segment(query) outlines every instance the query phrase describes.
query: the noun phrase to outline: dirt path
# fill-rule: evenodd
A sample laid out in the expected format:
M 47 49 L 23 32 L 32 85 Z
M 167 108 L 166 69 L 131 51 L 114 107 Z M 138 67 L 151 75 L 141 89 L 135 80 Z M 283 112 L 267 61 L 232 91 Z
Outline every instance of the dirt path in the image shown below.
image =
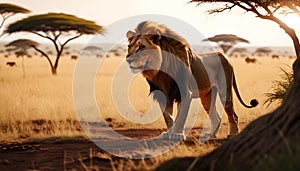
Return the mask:
M 95 139 L 96 144 L 92 142 L 82 139 L 64 140 L 58 141 L 54 139 L 42 142 L 26 143 L 1 143 L 0 148 L 0 171 L 11 170 L 73 170 L 71 169 L 80 170 L 84 170 L 85 167 L 96 165 L 102 170 L 111 170 L 111 160 L 117 161 L 122 159 L 121 157 L 117 157 L 106 152 L 110 150 L 119 150 L 123 154 L 130 152 L 135 155 L 136 158 L 141 157 L 139 151 L 141 151 L 145 157 L 148 149 L 149 153 L 162 146 L 167 147 L 176 145 L 179 142 L 166 141 L 159 139 L 145 140 L 145 139 L 158 136 L 162 130 L 158 129 L 119 129 L 117 132 L 128 137 L 130 139 L 123 139 L 119 140 L 106 138 L 100 139 Z M 199 132 L 199 129 L 193 129 L 190 133 L 186 142 L 180 142 L 190 145 L 196 145 L 193 136 Z M 101 145 L 105 144 L 106 151 L 100 148 L 95 144 Z M 136 141 L 132 141 L 130 138 L 139 137 Z M 214 143 L 220 143 L 219 141 Z

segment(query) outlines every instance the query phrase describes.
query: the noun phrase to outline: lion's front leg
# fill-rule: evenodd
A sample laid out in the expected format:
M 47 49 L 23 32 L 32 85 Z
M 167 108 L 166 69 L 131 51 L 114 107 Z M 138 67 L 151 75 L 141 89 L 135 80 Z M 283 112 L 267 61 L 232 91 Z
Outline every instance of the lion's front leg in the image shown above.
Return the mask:
M 163 132 L 161 135 L 161 137 L 165 139 L 169 139 L 169 136 L 172 131 L 173 126 L 174 122 L 173 113 L 173 102 L 170 102 L 165 105 L 165 103 L 161 102 L 159 102 L 159 105 L 163 114 L 165 122 L 166 122 L 167 128 L 167 132 Z
M 184 133 L 184 126 L 186 121 L 190 106 L 191 101 L 191 97 L 188 96 L 181 101 L 183 102 L 178 103 L 177 108 L 178 111 L 176 119 L 171 133 L 169 136 L 169 139 L 176 140 L 185 140 L 186 138 L 185 134 Z

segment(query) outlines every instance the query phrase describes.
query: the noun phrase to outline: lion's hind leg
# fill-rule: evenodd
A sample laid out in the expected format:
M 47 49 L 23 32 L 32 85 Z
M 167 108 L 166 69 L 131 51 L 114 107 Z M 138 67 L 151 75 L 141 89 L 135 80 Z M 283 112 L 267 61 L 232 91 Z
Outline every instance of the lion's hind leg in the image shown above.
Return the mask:
M 234 110 L 233 105 L 232 98 L 228 98 L 230 99 L 227 99 L 225 106 L 225 110 L 227 114 L 229 123 L 229 133 L 228 137 L 231 137 L 237 134 L 238 134 L 239 130 L 238 129 L 238 117 Z
M 200 142 L 204 142 L 211 138 L 215 138 L 220 126 L 221 122 L 221 118 L 217 111 L 216 106 L 216 102 L 218 90 L 217 89 L 214 85 L 209 92 L 203 96 L 201 96 L 201 101 L 204 108 L 208 114 L 210 121 L 210 128 L 209 130 L 205 129 L 204 130 L 200 136 Z

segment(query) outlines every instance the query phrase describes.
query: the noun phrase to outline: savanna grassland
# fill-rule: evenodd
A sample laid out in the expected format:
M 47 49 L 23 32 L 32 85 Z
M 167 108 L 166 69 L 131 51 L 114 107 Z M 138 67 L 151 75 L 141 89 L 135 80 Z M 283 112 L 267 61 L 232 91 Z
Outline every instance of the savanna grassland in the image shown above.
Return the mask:
M 24 57 L 24 65 L 25 75 L 23 71 L 21 57 L 17 58 L 13 55 L 6 57 L 4 53 L 0 53 L 0 141 L 3 146 L 0 153 L 5 152 L 8 157 L 14 155 L 14 149 L 6 151 L 10 144 L 21 144 L 36 143 L 41 146 L 46 142 L 45 150 L 58 149 L 62 152 L 56 167 L 66 170 L 78 167 L 85 171 L 94 168 L 101 169 L 100 165 L 107 169 L 120 170 L 127 168 L 135 169 L 146 168 L 150 169 L 168 159 L 179 156 L 196 156 L 207 153 L 217 147 L 219 143 L 215 143 L 201 145 L 197 143 L 197 134 L 201 129 L 207 117 L 201 105 L 195 127 L 195 131 L 190 134 L 191 141 L 179 145 L 168 153 L 146 160 L 137 161 L 117 158 L 98 148 L 92 143 L 88 143 L 88 138 L 82 129 L 77 117 L 73 102 L 72 87 L 73 76 L 77 61 L 70 59 L 70 55 L 65 55 L 61 58 L 57 76 L 53 76 L 46 60 L 40 56 Z M 269 92 L 274 80 L 280 79 L 280 71 L 279 67 L 290 66 L 294 60 L 287 57 L 282 57 L 273 60 L 270 56 L 256 57 L 258 63 L 248 65 L 243 57 L 234 57 L 230 58 L 234 67 L 240 93 L 246 102 L 255 97 L 259 102 L 258 108 L 246 109 L 239 103 L 234 95 L 235 108 L 239 118 L 239 125 L 241 129 L 255 119 L 275 109 L 279 105 L 274 103 L 269 106 L 263 104 L 266 99 L 265 93 Z M 120 116 L 113 103 L 111 91 L 111 83 L 114 73 L 123 60 L 125 53 L 120 56 L 111 55 L 102 63 L 95 79 L 95 92 L 98 108 L 101 112 L 106 122 L 115 129 L 130 137 L 139 137 L 148 138 L 146 134 L 157 135 L 166 128 L 162 116 L 152 123 L 144 124 L 133 123 Z M 137 111 L 144 113 L 148 111 L 150 107 L 149 103 L 148 88 L 146 81 L 139 75 L 132 82 L 129 89 L 129 99 Z M 27 169 L 44 170 L 48 164 L 41 164 L 42 160 L 30 160 Z M 227 134 L 227 118 L 224 114 L 218 138 L 225 138 Z M 1 156 L 0 161 L 0 167 L 5 169 L 5 166 L 14 165 L 13 160 Z M 83 153 L 71 151 L 73 146 L 79 148 L 81 143 Z M 16 66 L 10 67 L 5 64 L 10 61 L 16 61 Z M 23 150 L 34 149 L 35 145 L 26 145 Z M 64 146 L 59 148 L 52 147 L 57 142 Z M 48 161 L 46 156 L 43 161 Z M 48 156 L 50 161 L 53 156 Z M 44 152 L 39 149 L 38 153 Z

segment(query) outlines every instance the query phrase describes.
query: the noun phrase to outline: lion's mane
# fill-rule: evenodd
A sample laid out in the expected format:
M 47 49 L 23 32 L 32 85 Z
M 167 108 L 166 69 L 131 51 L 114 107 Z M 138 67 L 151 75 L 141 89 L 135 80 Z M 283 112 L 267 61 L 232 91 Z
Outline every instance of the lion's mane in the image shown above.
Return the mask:
M 142 73 L 147 79 L 148 83 L 150 87 L 150 93 L 154 93 L 154 99 L 159 100 L 162 98 L 160 93 L 156 93 L 155 90 L 159 90 L 163 92 L 170 103 L 174 101 L 181 102 L 181 97 L 186 91 L 180 93 L 178 85 L 174 79 L 175 78 L 180 78 L 175 80 L 180 80 L 181 75 L 180 71 L 185 67 L 190 68 L 190 64 L 192 59 L 193 53 L 191 50 L 190 46 L 185 39 L 167 27 L 163 25 L 150 21 L 146 21 L 141 23 L 137 26 L 135 30 L 137 34 L 141 35 L 154 34 L 160 34 L 160 39 L 157 44 L 160 46 L 162 55 L 162 62 L 161 67 L 159 72 L 143 71 Z M 155 73 L 155 75 L 151 74 Z

